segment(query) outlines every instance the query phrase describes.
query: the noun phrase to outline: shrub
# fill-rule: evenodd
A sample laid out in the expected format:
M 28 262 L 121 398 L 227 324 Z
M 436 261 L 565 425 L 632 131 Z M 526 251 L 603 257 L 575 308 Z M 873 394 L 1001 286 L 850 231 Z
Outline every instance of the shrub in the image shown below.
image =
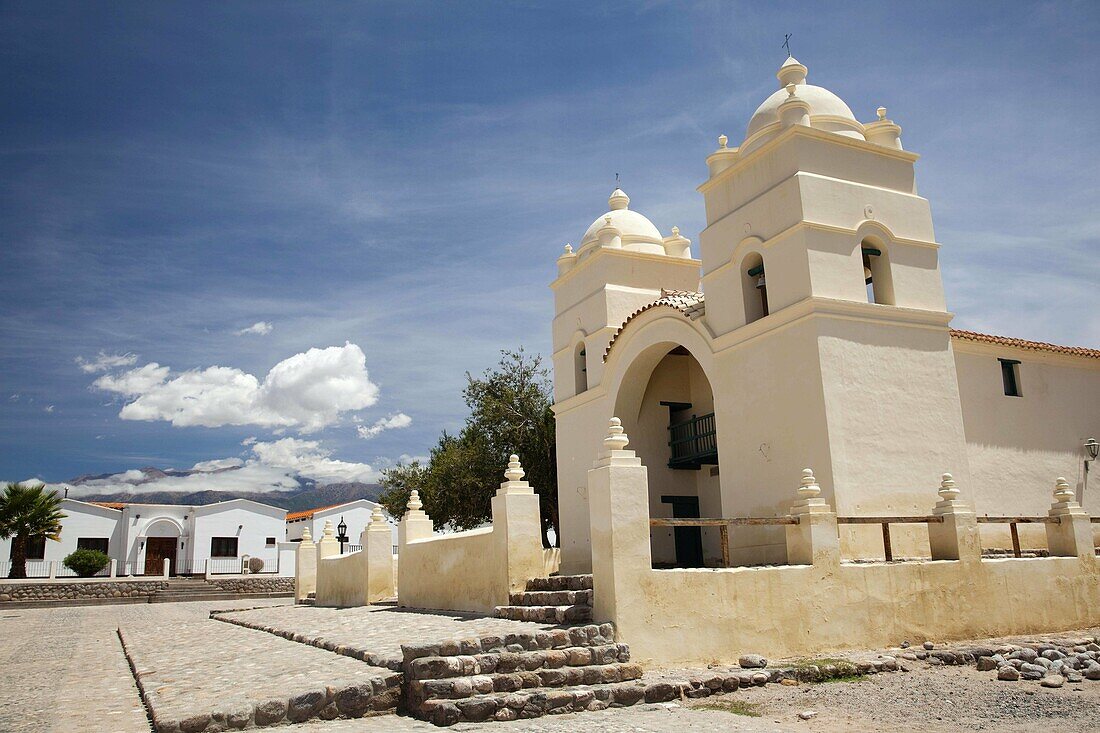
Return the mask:
M 110 558 L 104 553 L 97 550 L 79 549 L 65 557 L 62 563 L 80 577 L 92 577 L 105 568 L 110 563 Z
M 248 560 L 248 568 L 251 573 L 257 573 L 263 570 L 264 566 L 264 562 L 262 558 L 253 557 Z

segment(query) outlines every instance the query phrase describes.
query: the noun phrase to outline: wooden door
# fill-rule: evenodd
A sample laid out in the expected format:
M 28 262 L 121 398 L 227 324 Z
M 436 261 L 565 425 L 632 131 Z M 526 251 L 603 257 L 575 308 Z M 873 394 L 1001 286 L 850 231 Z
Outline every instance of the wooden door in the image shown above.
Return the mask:
M 674 536 L 677 567 L 686 568 L 704 567 L 701 527 L 675 527 Z M 662 502 L 672 504 L 673 518 L 700 518 L 700 510 L 698 497 L 692 496 L 662 496 Z
M 145 575 L 160 575 L 163 571 L 163 559 L 168 558 L 170 562 L 170 573 L 174 575 L 176 562 L 176 538 L 166 537 L 148 537 L 146 541 Z

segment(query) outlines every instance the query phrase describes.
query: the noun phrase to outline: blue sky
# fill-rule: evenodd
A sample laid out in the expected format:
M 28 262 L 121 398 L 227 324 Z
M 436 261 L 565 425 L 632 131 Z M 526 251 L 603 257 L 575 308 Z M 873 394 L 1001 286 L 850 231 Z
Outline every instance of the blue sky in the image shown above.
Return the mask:
M 305 469 L 322 476 L 367 478 L 403 455 L 424 455 L 440 431 L 461 425 L 463 374 L 495 363 L 499 349 L 520 346 L 548 355 L 555 257 L 603 211 L 617 171 L 637 210 L 696 241 L 704 219 L 698 186 L 719 133 L 739 142 L 752 111 L 774 88 L 784 32 L 813 82 L 839 93 L 863 121 L 881 104 L 902 127 L 905 147 L 922 154 L 917 183 L 932 204 L 954 326 L 1072 345 L 1100 346 L 1100 213 L 1098 192 L 1100 95 L 1094 82 L 1100 7 L 1095 3 L 432 3 L 5 3 L 0 4 L 0 280 L 0 477 L 60 479 L 149 465 L 182 468 L 217 459 Z M 132 370 L 144 367 L 159 391 L 137 400 Z M 209 389 L 196 404 L 191 388 Z

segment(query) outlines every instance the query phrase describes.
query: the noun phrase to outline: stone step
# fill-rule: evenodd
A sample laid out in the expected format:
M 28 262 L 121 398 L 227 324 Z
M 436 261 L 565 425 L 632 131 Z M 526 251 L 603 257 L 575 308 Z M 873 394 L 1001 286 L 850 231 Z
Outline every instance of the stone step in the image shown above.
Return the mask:
M 644 701 L 646 688 L 642 682 L 632 681 L 616 683 L 549 689 L 535 689 L 477 695 L 458 700 L 430 700 L 424 703 L 418 716 L 439 726 L 448 726 L 461 722 L 502 721 L 537 718 L 548 714 L 600 710 L 610 707 L 625 707 Z
M 563 629 L 551 629 L 498 636 L 492 635 L 424 644 L 401 645 L 403 661 L 406 666 L 415 659 L 426 657 L 444 657 L 479 654 L 484 652 L 497 653 L 507 651 L 516 652 L 598 646 L 614 643 L 614 629 L 611 623 L 578 625 Z
M 613 663 L 613 664 L 508 673 L 498 673 L 446 679 L 418 680 L 407 682 L 408 700 L 411 708 L 422 710 L 425 703 L 432 700 L 447 699 L 462 699 L 481 694 L 503 693 L 542 688 L 557 688 L 625 682 L 640 679 L 643 673 L 641 666 L 633 663 Z
M 496 607 L 496 617 L 513 620 L 543 623 L 564 624 L 580 623 L 592 620 L 592 607 L 588 605 L 537 606 L 512 605 Z
M 592 590 L 567 590 L 565 591 L 529 591 L 511 594 L 509 598 L 510 605 L 517 606 L 553 606 L 576 605 L 592 605 Z
M 270 592 L 244 593 L 232 591 L 214 591 L 180 594 L 171 594 L 159 593 L 148 597 L 148 603 L 166 603 L 204 601 L 239 600 L 252 599 L 281 598 L 291 597 L 292 593 L 280 592 Z
M 591 590 L 593 587 L 591 574 L 585 575 L 560 575 L 538 578 L 533 578 L 527 581 L 526 590 L 531 591 L 544 591 Z
M 629 647 L 625 644 L 608 643 L 599 645 L 517 652 L 504 651 L 458 656 L 447 656 L 423 657 L 412 660 L 403 667 L 409 681 L 437 680 L 491 674 L 505 674 L 574 667 L 630 662 Z

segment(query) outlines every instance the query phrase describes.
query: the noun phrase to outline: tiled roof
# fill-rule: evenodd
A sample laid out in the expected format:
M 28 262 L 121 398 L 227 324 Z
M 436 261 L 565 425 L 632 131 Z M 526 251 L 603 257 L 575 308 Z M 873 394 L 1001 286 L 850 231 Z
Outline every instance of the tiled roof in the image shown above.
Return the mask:
M 127 503 L 123 502 L 92 501 L 88 503 L 106 508 L 117 510 L 121 510 L 127 506 Z
M 1090 358 L 1100 358 L 1100 349 L 1095 349 L 1080 347 L 1064 346 L 1015 338 L 985 334 L 970 331 L 951 329 L 950 333 L 952 338 L 968 341 L 1019 348 L 1029 350 L 1065 354 Z
M 323 506 L 294 512 L 287 513 L 286 518 L 287 521 L 293 521 L 303 519 L 308 519 L 313 517 L 315 513 L 346 505 L 354 502 L 343 502 L 339 504 Z
M 613 335 L 603 355 L 605 361 L 616 340 L 630 321 L 641 314 L 653 308 L 664 306 L 674 308 L 691 320 L 695 320 L 705 314 L 705 307 L 704 294 L 700 292 L 662 289 L 660 298 L 644 306 L 630 315 Z

